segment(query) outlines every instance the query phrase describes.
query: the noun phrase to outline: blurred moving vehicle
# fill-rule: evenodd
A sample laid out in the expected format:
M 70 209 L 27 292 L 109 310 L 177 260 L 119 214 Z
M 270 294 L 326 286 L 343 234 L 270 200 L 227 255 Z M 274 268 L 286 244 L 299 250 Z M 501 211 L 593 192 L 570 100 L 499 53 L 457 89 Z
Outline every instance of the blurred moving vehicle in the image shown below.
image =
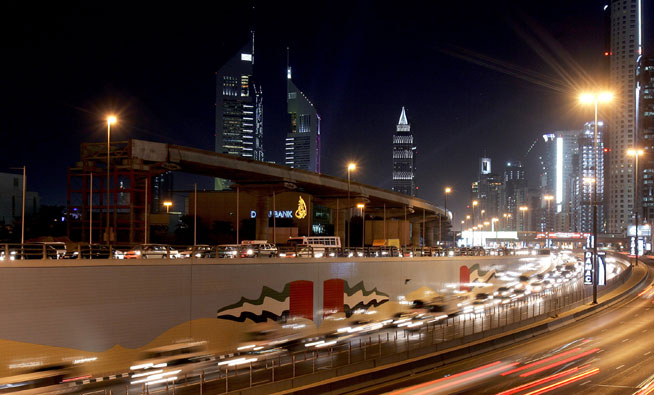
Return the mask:
M 340 237 L 334 236 L 302 236 L 300 237 L 290 237 L 286 244 L 289 247 L 294 247 L 298 250 L 297 255 L 299 257 L 314 257 L 318 258 L 322 257 L 331 249 L 341 249 L 341 242 Z
M 38 368 L 29 372 L 13 376 L 0 378 L 0 394 L 16 393 L 23 394 L 34 394 L 57 393 L 62 393 L 59 388 L 54 387 L 64 382 L 65 377 L 71 374 L 71 370 L 69 366 L 63 365 L 51 365 Z
M 147 376 L 148 371 L 177 366 L 190 364 L 207 361 L 213 358 L 207 350 L 206 342 L 201 341 L 195 342 L 188 342 L 168 345 L 147 350 L 142 353 L 140 360 L 134 362 L 130 369 L 133 377 L 140 377 Z

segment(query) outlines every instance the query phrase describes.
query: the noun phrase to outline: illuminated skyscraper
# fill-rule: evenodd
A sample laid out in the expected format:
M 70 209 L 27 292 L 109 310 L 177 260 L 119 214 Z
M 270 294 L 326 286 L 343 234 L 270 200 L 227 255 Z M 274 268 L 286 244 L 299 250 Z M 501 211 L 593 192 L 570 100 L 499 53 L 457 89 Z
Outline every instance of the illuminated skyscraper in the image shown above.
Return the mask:
M 574 184 L 571 212 L 573 220 L 571 231 L 593 233 L 593 193 L 594 187 L 593 183 L 597 182 L 597 228 L 599 233 L 605 233 L 605 215 L 604 194 L 605 190 L 604 177 L 605 168 L 604 163 L 604 145 L 603 141 L 604 125 L 603 121 L 598 121 L 597 144 L 597 152 L 594 152 L 594 122 L 585 123 L 583 133 L 580 134 L 578 139 L 575 172 L 572 176 Z M 595 158 L 597 158 L 597 181 L 595 177 Z
M 416 187 L 415 180 L 415 174 L 416 168 L 415 164 L 416 154 L 416 147 L 414 141 L 414 137 L 411 131 L 404 107 L 402 107 L 400 118 L 396 128 L 396 132 L 393 136 L 393 191 L 403 193 L 411 196 L 415 196 Z
M 639 146 L 644 149 L 645 155 L 640 158 L 639 168 L 640 178 L 640 183 L 641 211 L 647 222 L 651 224 L 654 219 L 654 58 L 649 58 L 641 57 L 638 62 L 636 77 L 637 81 L 637 119 L 636 123 L 638 128 Z
M 611 153 L 607 177 L 608 193 L 608 231 L 614 233 L 623 233 L 629 223 L 634 207 L 634 178 L 632 160 L 627 154 L 627 150 L 633 147 L 637 140 L 635 122 L 635 111 L 636 107 L 635 92 L 635 76 L 637 59 L 642 54 L 641 0 L 612 0 L 610 6 L 610 47 L 608 53 L 610 57 L 610 86 L 614 91 L 614 101 L 599 108 L 601 113 L 605 108 L 610 115 L 609 122 L 608 145 L 611 149 Z
M 287 110 L 290 117 L 290 130 L 287 135 L 285 142 L 285 164 L 290 167 L 302 169 L 320 173 L 320 123 L 321 119 L 316 109 L 311 101 L 307 98 L 305 94 L 296 87 L 292 80 L 291 67 L 287 65 Z
M 250 41 L 216 72 L 216 104 L 215 151 L 221 153 L 241 156 L 247 158 L 264 161 L 263 145 L 263 112 L 261 87 L 256 85 L 253 78 L 254 66 L 254 31 Z M 216 189 L 222 189 L 226 187 L 225 180 L 216 179 Z

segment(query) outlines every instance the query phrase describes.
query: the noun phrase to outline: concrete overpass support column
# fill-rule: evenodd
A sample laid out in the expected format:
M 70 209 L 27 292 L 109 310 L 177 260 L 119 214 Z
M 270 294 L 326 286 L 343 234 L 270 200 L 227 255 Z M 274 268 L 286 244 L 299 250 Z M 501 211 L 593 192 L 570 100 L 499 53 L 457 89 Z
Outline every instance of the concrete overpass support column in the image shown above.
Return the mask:
M 340 237 L 342 247 L 346 245 L 346 220 L 347 212 L 344 208 L 343 202 L 339 201 L 339 205 L 335 211 L 334 226 L 335 224 L 335 236 Z
M 425 237 L 425 246 L 427 247 L 431 247 L 435 246 L 434 237 L 435 230 L 435 226 L 434 222 L 427 222 L 426 224 Z
M 263 193 L 257 194 L 256 201 L 256 210 L 257 214 L 256 219 L 256 240 L 268 240 L 268 235 L 269 219 L 268 215 L 270 203 L 270 199 L 268 195 Z
M 414 223 L 410 223 L 411 229 L 411 243 L 412 247 L 418 247 L 420 246 L 421 224 L 422 223 L 416 222 L 412 222 Z

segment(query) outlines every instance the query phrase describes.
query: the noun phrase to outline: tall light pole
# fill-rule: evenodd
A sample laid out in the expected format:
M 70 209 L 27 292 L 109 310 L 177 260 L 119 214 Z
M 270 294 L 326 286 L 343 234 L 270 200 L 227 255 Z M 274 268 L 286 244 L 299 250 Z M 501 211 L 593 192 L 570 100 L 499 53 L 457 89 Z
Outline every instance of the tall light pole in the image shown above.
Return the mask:
M 641 149 L 630 149 L 626 152 L 629 156 L 633 156 L 635 160 L 634 188 L 634 195 L 635 217 L 635 255 L 634 266 L 637 265 L 638 259 L 638 237 L 639 215 L 639 206 L 638 183 L 638 160 L 639 156 L 643 155 L 644 151 Z
M 111 125 L 117 123 L 117 117 L 111 115 L 106 118 L 107 124 L 107 176 L 106 187 L 107 191 L 106 214 L 106 241 L 109 245 L 111 241 L 110 230 L 110 215 L 109 211 L 110 203 L 110 157 Z
M 365 204 L 361 203 L 357 203 L 357 208 L 359 208 L 361 212 L 362 222 L 362 248 L 365 248 L 365 215 L 364 211 L 365 207 Z
M 451 188 L 447 186 L 444 190 L 444 208 L 445 214 L 447 217 L 447 195 L 451 192 Z M 445 239 L 442 236 L 442 223 L 441 225 L 442 220 L 442 216 L 439 216 L 439 239 L 441 242 Z
M 350 235 L 351 225 L 350 227 L 351 219 L 351 200 L 350 193 L 351 185 L 351 172 L 355 170 L 356 170 L 356 164 L 351 162 L 347 166 L 348 193 L 348 213 L 349 213 L 348 217 L 347 240 L 347 247 L 350 248 Z
M 550 243 L 549 237 L 549 233 L 551 229 L 550 222 L 550 204 L 554 197 L 551 195 L 544 195 L 543 197 L 544 201 L 545 199 L 547 204 L 546 221 L 545 220 L 546 226 L 547 237 L 546 242 L 548 248 Z
M 479 202 L 477 200 L 473 200 L 472 203 L 472 225 L 474 226 L 476 225 L 475 220 L 475 208 L 478 204 Z
M 172 201 L 164 201 L 162 205 L 166 207 L 166 213 L 169 214 L 169 210 L 172 205 L 173 205 Z
M 498 236 L 497 229 L 495 225 L 495 223 L 499 221 L 499 218 L 493 217 L 491 220 L 491 231 L 494 232 L 495 232 L 495 241 L 496 245 L 498 243 L 497 240 Z
M 519 210 L 521 213 L 522 230 L 525 231 L 525 212 L 528 211 L 528 207 L 526 206 L 521 206 L 520 205 Z M 518 229 L 515 230 L 518 231 Z
M 582 104 L 594 104 L 594 147 L 593 151 L 594 157 L 594 177 L 595 181 L 593 187 L 593 197 L 592 201 L 593 207 L 593 304 L 597 304 L 597 284 L 599 277 L 598 273 L 597 252 L 598 237 L 597 230 L 597 195 L 598 173 L 598 103 L 603 102 L 610 102 L 613 98 L 613 94 L 609 92 L 603 92 L 601 93 L 584 93 L 580 95 L 579 100 Z

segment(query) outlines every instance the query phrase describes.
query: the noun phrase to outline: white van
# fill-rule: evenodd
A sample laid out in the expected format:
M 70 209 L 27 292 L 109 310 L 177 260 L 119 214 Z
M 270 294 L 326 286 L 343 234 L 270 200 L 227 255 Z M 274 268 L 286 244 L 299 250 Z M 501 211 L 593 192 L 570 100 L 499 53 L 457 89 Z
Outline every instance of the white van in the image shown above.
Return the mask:
M 340 237 L 334 236 L 302 236 L 300 237 L 290 237 L 286 243 L 290 246 L 310 247 L 313 252 L 313 257 L 322 257 L 325 253 L 327 249 L 337 249 L 341 248 L 341 244 Z M 310 252 L 305 254 L 303 251 L 299 251 L 297 256 L 311 256 Z

